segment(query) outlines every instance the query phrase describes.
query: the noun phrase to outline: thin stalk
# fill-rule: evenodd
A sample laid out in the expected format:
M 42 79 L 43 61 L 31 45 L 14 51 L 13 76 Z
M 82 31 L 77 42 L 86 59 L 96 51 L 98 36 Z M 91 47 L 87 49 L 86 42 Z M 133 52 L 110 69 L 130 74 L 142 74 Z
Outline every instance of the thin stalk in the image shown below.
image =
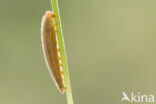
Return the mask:
M 66 54 L 65 49 L 63 36 L 62 31 L 61 22 L 59 13 L 58 4 L 57 0 L 51 0 L 53 10 L 55 17 L 56 26 L 58 41 L 60 52 L 60 53 L 62 64 L 63 71 L 65 84 L 66 88 L 66 95 L 68 104 L 73 104 L 72 90 L 71 89 L 70 81 L 68 69 Z

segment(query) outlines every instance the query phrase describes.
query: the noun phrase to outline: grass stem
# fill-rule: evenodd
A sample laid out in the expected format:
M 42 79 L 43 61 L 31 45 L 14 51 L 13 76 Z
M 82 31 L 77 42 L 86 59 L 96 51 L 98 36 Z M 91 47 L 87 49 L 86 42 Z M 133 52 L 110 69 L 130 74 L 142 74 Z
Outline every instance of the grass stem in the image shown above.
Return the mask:
M 71 89 L 70 81 L 68 69 L 66 54 L 65 49 L 63 35 L 62 30 L 60 17 L 59 13 L 58 4 L 57 0 L 51 0 L 53 10 L 55 17 L 56 26 L 58 41 L 59 45 L 60 53 L 62 64 L 63 71 L 65 83 L 66 89 L 66 95 L 68 104 L 73 104 L 72 90 Z

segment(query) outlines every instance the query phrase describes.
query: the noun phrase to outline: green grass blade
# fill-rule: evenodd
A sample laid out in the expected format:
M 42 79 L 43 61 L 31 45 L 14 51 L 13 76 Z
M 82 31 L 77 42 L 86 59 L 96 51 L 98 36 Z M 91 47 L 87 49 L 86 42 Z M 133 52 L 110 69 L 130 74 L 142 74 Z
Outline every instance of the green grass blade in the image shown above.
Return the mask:
M 67 62 L 65 49 L 63 36 L 62 31 L 60 17 L 59 13 L 58 4 L 57 0 L 51 0 L 54 14 L 55 16 L 56 27 L 58 40 L 60 50 L 60 54 L 61 58 L 63 71 L 64 73 L 64 77 L 66 89 L 66 95 L 68 104 L 73 104 L 73 101 L 71 88 L 69 75 Z

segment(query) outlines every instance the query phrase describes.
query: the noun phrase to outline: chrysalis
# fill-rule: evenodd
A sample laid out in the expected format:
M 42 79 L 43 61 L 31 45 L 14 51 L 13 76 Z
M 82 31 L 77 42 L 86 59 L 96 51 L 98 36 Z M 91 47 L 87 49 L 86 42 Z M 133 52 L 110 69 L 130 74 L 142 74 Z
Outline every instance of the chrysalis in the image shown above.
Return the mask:
M 45 59 L 47 65 L 51 76 L 52 76 L 53 79 L 60 91 L 62 94 L 65 90 L 65 88 L 63 76 L 62 68 L 60 56 L 59 47 L 57 37 L 57 33 L 55 20 L 54 15 L 51 11 L 47 11 L 44 16 L 42 22 L 41 32 L 42 42 L 42 46 Z

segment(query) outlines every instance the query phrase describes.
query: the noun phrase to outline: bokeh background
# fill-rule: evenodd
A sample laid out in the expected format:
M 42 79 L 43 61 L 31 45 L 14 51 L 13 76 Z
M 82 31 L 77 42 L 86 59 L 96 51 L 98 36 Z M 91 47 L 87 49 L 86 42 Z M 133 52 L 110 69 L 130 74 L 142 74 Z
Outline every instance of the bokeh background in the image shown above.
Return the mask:
M 132 91 L 136 93 L 139 92 L 147 95 L 151 94 L 156 95 L 156 81 L 155 83 L 156 75 L 156 0 L 59 0 L 59 5 L 61 18 L 68 61 L 73 95 L 75 104 L 121 104 L 122 93 L 123 91 L 130 95 Z M 51 10 L 50 0 L 0 0 L 0 104 L 67 104 L 65 95 L 61 95 L 55 86 L 48 72 L 43 56 L 41 44 L 41 34 L 40 36 L 41 20 L 46 10 Z

